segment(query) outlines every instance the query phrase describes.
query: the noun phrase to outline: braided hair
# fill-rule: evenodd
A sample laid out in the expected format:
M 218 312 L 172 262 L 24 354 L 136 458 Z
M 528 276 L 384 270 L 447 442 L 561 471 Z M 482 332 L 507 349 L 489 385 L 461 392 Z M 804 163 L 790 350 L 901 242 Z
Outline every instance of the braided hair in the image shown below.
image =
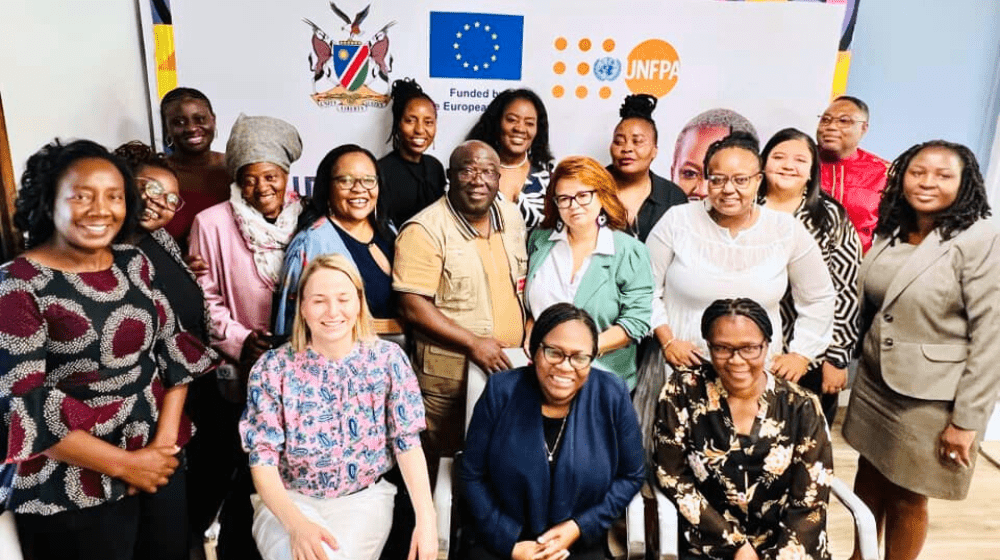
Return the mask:
M 144 167 L 152 167 L 163 170 L 168 172 L 176 177 L 176 173 L 169 163 L 165 154 L 156 152 L 153 148 L 138 140 L 133 140 L 121 145 L 114 150 L 114 154 L 122 159 L 127 163 L 133 174 L 138 174 Z
M 963 145 L 942 140 L 932 140 L 911 147 L 893 161 L 888 171 L 888 180 L 879 205 L 879 218 L 874 233 L 881 236 L 897 235 L 900 240 L 917 231 L 917 214 L 906 200 L 903 191 L 904 178 L 913 159 L 925 149 L 938 148 L 946 149 L 958 156 L 963 163 L 958 193 L 953 203 L 934 217 L 934 228 L 938 230 L 943 241 L 968 228 L 979 219 L 988 218 L 991 214 L 983 178 L 976 158 L 970 149 Z
M 811 157 L 810 172 L 805 189 L 803 207 L 809 219 L 819 231 L 825 231 L 831 226 L 830 217 L 825 208 L 828 203 L 833 206 L 842 219 L 846 217 L 846 213 L 842 205 L 824 192 L 821 188 L 819 151 L 815 140 L 809 135 L 795 128 L 785 128 L 776 133 L 767 143 L 761 152 L 760 158 L 766 168 L 769 155 L 779 144 L 791 140 L 800 140 L 807 145 Z M 758 193 L 758 203 L 764 204 L 769 187 L 766 172 L 762 181 L 762 185 Z
M 120 242 L 128 237 L 137 227 L 142 209 L 142 201 L 136 189 L 131 187 L 134 183 L 134 177 L 126 162 L 95 142 L 88 140 L 75 140 L 64 145 L 57 139 L 43 147 L 29 157 L 22 175 L 13 218 L 14 224 L 25 236 L 25 248 L 30 249 L 46 242 L 54 233 L 55 225 L 52 217 L 59 181 L 71 166 L 80 160 L 93 158 L 106 160 L 117 168 L 125 184 L 126 218 L 114 241 Z
M 729 148 L 738 148 L 753 153 L 757 158 L 760 169 L 763 169 L 763 163 L 759 151 L 759 143 L 757 138 L 749 133 L 741 131 L 734 131 L 725 137 L 711 144 L 706 152 L 703 167 L 706 177 L 708 176 L 709 164 L 712 159 L 719 151 Z
M 553 159 L 549 145 L 549 123 L 546 109 L 540 97 L 530 89 L 523 88 L 519 89 L 507 89 L 496 96 L 467 135 L 465 140 L 479 140 L 485 142 L 499 152 L 501 132 L 501 122 L 506 108 L 513 102 L 519 99 L 524 99 L 532 103 L 537 113 L 537 131 L 529 151 L 529 156 L 532 166 L 542 169 L 548 169 Z
M 748 298 L 732 298 L 730 299 L 720 299 L 713 301 L 704 312 L 701 321 L 701 333 L 706 342 L 710 338 L 715 322 L 722 317 L 730 317 L 743 316 L 755 323 L 762 333 L 766 341 L 770 343 L 773 333 L 773 327 L 766 310 L 757 302 Z
M 534 323 L 529 339 L 529 349 L 531 356 L 536 356 L 543 339 L 553 330 L 561 324 L 575 320 L 583 323 L 591 334 L 592 344 L 592 354 L 595 358 L 598 353 L 598 330 L 594 319 L 584 310 L 566 302 L 560 302 L 552 305 L 544 310 Z
M 437 107 L 433 100 L 416 81 L 410 78 L 402 78 L 394 81 L 391 88 L 392 107 L 391 105 L 392 120 L 391 131 L 386 143 L 391 143 L 394 150 L 398 151 L 400 143 L 399 127 L 403 114 L 411 101 L 419 99 L 427 100 L 435 109 L 435 116 L 437 112 Z
M 654 145 L 658 143 L 658 132 L 655 121 L 653 119 L 652 114 L 656 107 L 658 101 L 656 97 L 648 94 L 641 93 L 626 96 L 621 105 L 619 111 L 620 119 L 618 126 L 627 119 L 635 118 L 645 121 L 652 126 Z

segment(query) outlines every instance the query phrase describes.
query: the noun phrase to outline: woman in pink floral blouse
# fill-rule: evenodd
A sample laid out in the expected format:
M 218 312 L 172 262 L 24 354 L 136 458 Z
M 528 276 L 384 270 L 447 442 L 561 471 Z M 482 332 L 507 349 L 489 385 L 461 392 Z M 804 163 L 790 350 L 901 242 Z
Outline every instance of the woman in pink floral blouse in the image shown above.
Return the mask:
M 396 487 L 382 478 L 397 460 L 414 507 L 417 520 L 411 543 L 411 557 L 427 560 L 437 557 L 437 542 L 434 511 L 419 433 L 425 428 L 424 410 L 417 381 L 400 346 L 376 338 L 358 272 L 341 255 L 326 255 L 313 260 L 302 275 L 291 343 L 265 353 L 251 371 L 247 407 L 239 428 L 258 494 L 254 496 L 253 534 L 264 560 L 377 559 L 389 534 Z
M 696 369 L 678 368 L 667 381 L 659 400 L 654 428 L 657 481 L 680 512 L 679 559 L 788 560 L 830 560 L 826 535 L 826 517 L 832 471 L 832 446 L 817 395 L 768 372 L 763 366 L 774 331 L 766 310 L 753 300 L 742 298 L 715 300 L 702 315 L 701 331 L 710 352 Z

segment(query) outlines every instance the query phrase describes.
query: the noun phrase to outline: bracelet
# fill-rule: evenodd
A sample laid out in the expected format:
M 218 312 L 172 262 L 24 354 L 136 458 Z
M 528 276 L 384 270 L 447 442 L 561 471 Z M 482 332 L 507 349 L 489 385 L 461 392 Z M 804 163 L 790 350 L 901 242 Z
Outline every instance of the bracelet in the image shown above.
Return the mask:
M 666 351 L 671 344 L 676 340 L 675 338 L 671 338 L 668 342 L 662 345 L 661 348 L 662 351 Z

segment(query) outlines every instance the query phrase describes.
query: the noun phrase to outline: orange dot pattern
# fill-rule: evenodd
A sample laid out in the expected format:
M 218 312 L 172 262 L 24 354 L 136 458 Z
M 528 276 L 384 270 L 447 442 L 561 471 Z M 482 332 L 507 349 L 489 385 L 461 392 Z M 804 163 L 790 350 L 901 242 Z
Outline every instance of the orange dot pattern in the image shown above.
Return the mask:
M 580 53 L 587 53 L 596 45 L 589 37 L 579 39 L 576 45 Z M 609 37 L 604 39 L 600 43 L 600 48 L 607 53 L 613 52 L 617 46 L 615 40 Z M 557 75 L 562 76 L 566 74 L 568 67 L 566 62 L 558 59 L 552 66 L 553 72 Z M 569 47 L 569 40 L 565 37 L 559 36 L 553 42 L 554 48 L 558 51 L 566 51 Z M 591 66 L 589 62 L 579 62 L 576 66 L 576 73 L 582 77 L 587 76 L 591 71 Z M 561 98 L 567 95 L 566 87 L 562 85 L 554 85 L 551 91 L 553 98 Z M 574 95 L 581 100 L 585 98 L 591 93 L 585 85 L 579 85 L 573 91 Z M 609 99 L 612 95 L 612 88 L 608 86 L 603 86 L 595 92 L 601 99 Z

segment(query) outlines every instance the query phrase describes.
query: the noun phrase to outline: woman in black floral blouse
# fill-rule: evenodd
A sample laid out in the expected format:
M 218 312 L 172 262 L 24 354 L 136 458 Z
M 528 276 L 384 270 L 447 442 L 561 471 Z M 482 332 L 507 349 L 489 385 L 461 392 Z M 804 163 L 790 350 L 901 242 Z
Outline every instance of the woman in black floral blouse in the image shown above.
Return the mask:
M 124 162 L 93 142 L 80 140 L 67 144 L 51 143 L 29 158 L 18 195 L 15 225 L 26 234 L 27 251 L 0 270 L 0 456 L 14 471 L 11 485 L 0 489 L 0 502 L 15 511 L 18 536 L 26 559 L 187 559 L 183 470 L 176 456 L 191 434 L 190 423 L 182 415 L 187 383 L 210 367 L 213 354 L 197 338 L 179 329 L 169 302 L 154 285 L 155 269 L 139 249 L 119 244 L 137 224 L 143 206 Z
M 666 383 L 658 404 L 654 435 L 658 483 L 680 512 L 681 539 L 679 557 L 746 560 L 828 560 L 826 519 L 832 469 L 832 447 L 817 397 L 763 369 L 773 329 L 765 309 L 752 300 L 741 298 L 714 301 L 702 316 L 701 331 L 708 344 L 710 357 L 695 369 L 678 368 Z

